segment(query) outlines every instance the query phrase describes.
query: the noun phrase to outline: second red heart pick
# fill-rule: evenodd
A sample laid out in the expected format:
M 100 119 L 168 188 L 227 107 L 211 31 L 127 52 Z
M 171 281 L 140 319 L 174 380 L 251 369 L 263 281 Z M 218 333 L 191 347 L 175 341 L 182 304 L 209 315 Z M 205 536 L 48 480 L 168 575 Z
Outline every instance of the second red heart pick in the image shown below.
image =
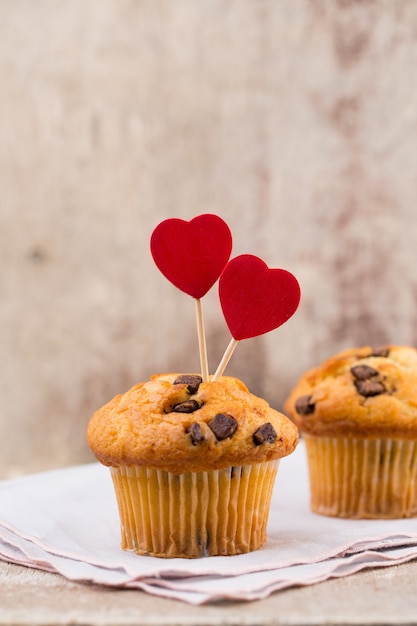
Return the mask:
M 241 255 L 229 261 L 219 280 L 219 296 L 225 320 L 234 339 L 241 340 L 261 335 L 271 331 L 283 324 L 294 314 L 298 307 L 300 300 L 300 287 L 296 278 L 289 272 L 283 269 L 270 269 L 261 258 L 251 255 Z
M 164 276 L 180 290 L 197 299 L 202 298 L 216 282 L 230 257 L 232 246 L 232 237 L 229 227 L 219 216 L 211 214 L 204 214 L 187 221 L 176 218 L 168 219 L 160 223 L 152 233 L 150 245 L 153 258 L 157 266 Z

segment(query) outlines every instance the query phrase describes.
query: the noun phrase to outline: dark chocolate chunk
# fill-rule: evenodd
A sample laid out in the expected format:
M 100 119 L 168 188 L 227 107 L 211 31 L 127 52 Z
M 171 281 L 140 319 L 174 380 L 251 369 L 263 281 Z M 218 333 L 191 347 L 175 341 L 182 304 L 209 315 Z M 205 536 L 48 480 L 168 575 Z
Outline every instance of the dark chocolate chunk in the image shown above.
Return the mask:
M 373 347 L 371 356 L 380 357 L 385 357 L 385 358 L 389 356 L 389 347 L 387 346 L 380 346 L 375 348 L 374 349 Z
M 358 365 L 351 368 L 351 371 L 356 380 L 367 380 L 374 377 L 378 376 L 379 372 L 375 369 L 367 365 Z
M 314 412 L 315 408 L 315 404 L 312 401 L 312 395 L 305 395 L 298 398 L 295 403 L 295 408 L 297 412 L 301 415 L 308 415 Z
M 174 406 L 172 409 L 173 412 L 184 413 L 191 413 L 195 411 L 200 408 L 200 407 L 199 403 L 195 400 L 191 399 L 180 403 Z
M 380 382 L 372 379 L 368 379 L 366 380 L 355 380 L 355 385 L 358 393 L 366 397 L 370 397 L 382 394 L 386 392 L 384 385 Z
M 190 434 L 192 445 L 196 445 L 202 442 L 205 438 L 203 432 L 202 432 L 200 424 L 196 422 L 193 422 L 188 428 L 186 432 Z
M 271 423 L 267 422 L 259 427 L 253 434 L 253 440 L 256 446 L 265 443 L 273 444 L 277 438 L 277 434 Z
M 176 378 L 173 384 L 187 384 L 189 393 L 192 395 L 198 391 L 199 386 L 202 382 L 202 377 L 198 375 L 181 375 Z
M 208 425 L 218 440 L 223 440 L 232 437 L 237 429 L 238 425 L 237 421 L 231 416 L 226 414 L 218 413 L 208 424 Z

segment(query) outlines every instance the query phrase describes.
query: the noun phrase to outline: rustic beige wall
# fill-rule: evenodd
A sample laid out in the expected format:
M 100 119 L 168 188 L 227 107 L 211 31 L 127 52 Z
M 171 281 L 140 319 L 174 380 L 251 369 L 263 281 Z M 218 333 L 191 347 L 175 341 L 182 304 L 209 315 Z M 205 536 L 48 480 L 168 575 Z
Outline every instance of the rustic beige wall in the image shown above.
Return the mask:
M 341 348 L 355 344 L 416 343 L 417 177 L 417 2 L 384 0 L 200 0 L 0 0 L 0 407 L 0 477 L 91 460 L 83 435 L 92 410 L 153 371 L 197 369 L 198 359 L 193 301 L 170 285 L 155 269 L 148 250 L 149 235 L 160 220 L 173 216 L 188 219 L 201 212 L 216 212 L 228 222 L 234 234 L 234 254 L 248 252 L 262 256 L 271 267 L 286 267 L 298 276 L 304 293 L 299 311 L 290 322 L 267 336 L 240 343 L 226 372 L 242 376 L 254 392 L 265 395 L 277 409 L 302 370 Z M 210 366 L 214 370 L 230 338 L 213 289 L 204 301 Z

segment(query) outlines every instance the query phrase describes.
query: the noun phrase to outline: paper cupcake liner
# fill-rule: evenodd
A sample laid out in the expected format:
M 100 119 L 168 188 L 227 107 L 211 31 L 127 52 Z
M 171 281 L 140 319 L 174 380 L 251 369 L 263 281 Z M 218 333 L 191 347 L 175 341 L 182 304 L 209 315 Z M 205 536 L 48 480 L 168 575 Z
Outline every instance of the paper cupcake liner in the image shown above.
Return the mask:
M 253 465 L 236 466 L 223 470 L 215 470 L 207 472 L 191 472 L 178 475 L 159 470 L 133 466 L 110 468 L 118 504 L 121 523 L 122 549 L 134 550 L 139 554 L 166 557 L 182 557 L 193 558 L 205 556 L 241 554 L 258 549 L 266 542 L 266 530 L 273 487 L 278 467 L 278 459 Z
M 417 515 L 417 442 L 409 440 L 371 439 L 319 437 L 304 434 L 309 469 L 310 481 L 311 508 L 314 512 L 331 516 L 362 519 L 413 517 Z

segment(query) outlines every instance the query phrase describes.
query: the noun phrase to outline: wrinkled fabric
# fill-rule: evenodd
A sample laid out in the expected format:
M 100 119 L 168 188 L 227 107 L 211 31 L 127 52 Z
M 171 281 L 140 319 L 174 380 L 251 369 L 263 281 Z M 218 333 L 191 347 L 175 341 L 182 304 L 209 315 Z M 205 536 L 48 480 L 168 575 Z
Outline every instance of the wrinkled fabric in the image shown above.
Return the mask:
M 272 499 L 268 530 L 268 541 L 262 549 L 248 554 L 229 557 L 209 557 L 198 559 L 164 559 L 139 555 L 121 550 L 118 512 L 109 470 L 97 463 L 61 469 L 0 482 L 0 559 L 60 574 L 70 580 L 130 588 L 195 604 L 232 600 L 254 600 L 266 597 L 273 592 L 293 586 L 314 584 L 333 577 L 348 576 L 365 568 L 395 565 L 417 558 L 417 520 L 345 520 L 317 515 L 310 512 L 308 477 L 304 446 L 301 442 L 296 451 L 281 461 Z

